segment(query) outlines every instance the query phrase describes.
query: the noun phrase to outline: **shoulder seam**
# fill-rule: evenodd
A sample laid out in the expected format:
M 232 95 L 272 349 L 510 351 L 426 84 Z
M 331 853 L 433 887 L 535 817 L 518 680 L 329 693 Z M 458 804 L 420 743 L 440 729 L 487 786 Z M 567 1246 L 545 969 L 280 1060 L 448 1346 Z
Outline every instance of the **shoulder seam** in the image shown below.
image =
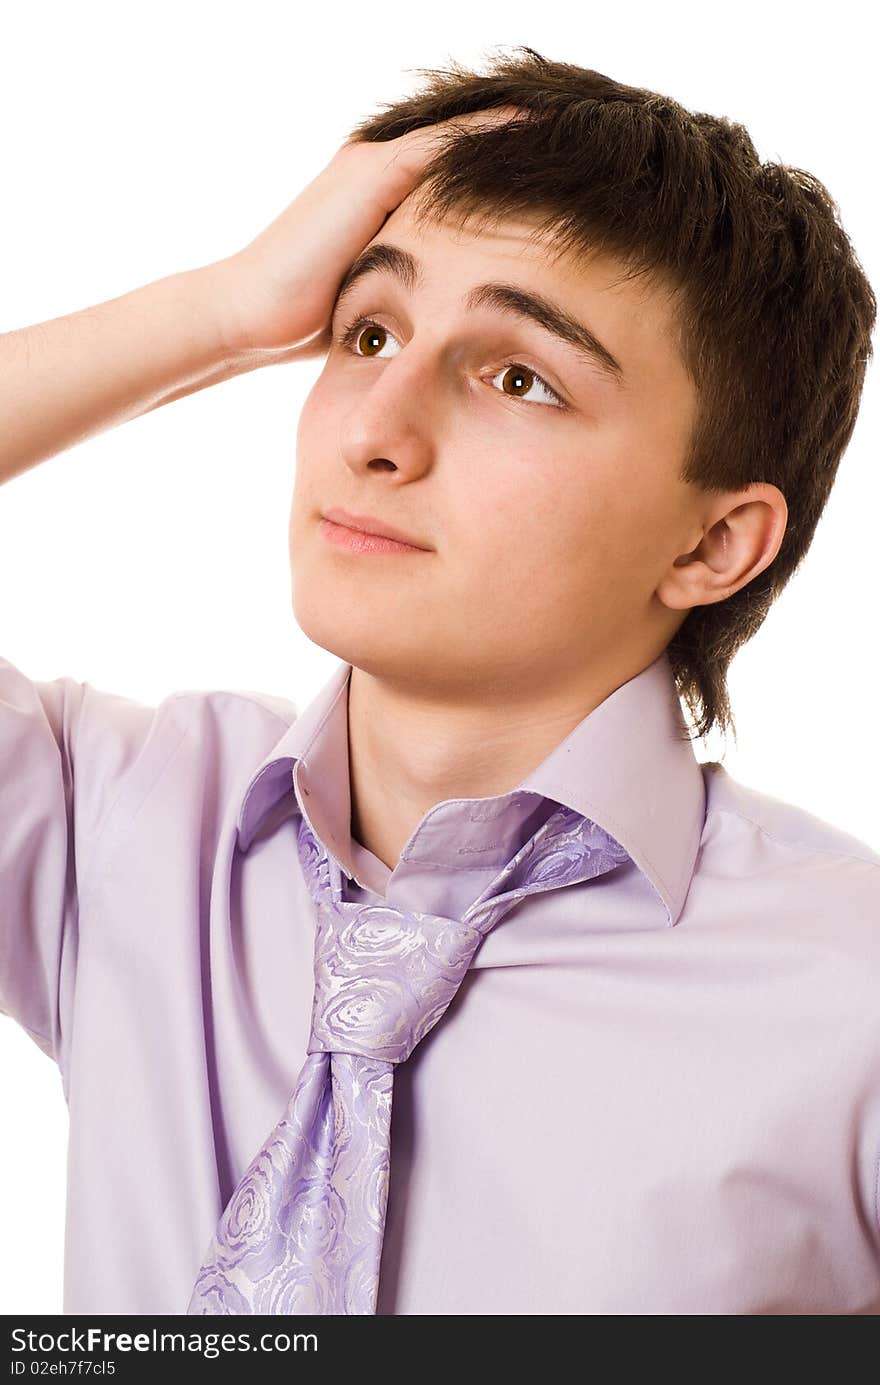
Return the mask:
M 720 805 L 716 805 L 707 810 L 706 818 L 713 814 L 724 813 L 749 823 L 776 844 L 804 850 L 813 854 L 821 854 L 849 860 L 856 860 L 880 870 L 880 861 L 846 850 L 815 846 L 809 843 L 790 840 L 776 835 L 755 819 L 737 810 Z
M 259 697 L 249 693 L 232 689 L 216 688 L 218 689 L 182 689 L 169 694 L 162 700 L 166 703 L 187 697 L 198 696 L 217 696 L 232 697 L 244 700 L 268 713 L 287 727 L 292 724 L 289 720 L 264 703 Z

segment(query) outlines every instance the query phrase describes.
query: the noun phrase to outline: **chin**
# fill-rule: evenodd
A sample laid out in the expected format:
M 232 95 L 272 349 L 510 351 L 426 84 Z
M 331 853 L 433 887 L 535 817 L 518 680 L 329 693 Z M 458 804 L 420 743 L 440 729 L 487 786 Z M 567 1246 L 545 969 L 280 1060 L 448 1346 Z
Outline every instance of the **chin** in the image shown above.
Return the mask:
M 347 609 L 345 598 L 333 601 L 332 583 L 295 580 L 292 584 L 292 611 L 298 627 L 311 642 L 333 654 L 340 659 L 377 676 L 388 676 L 418 667 L 419 651 L 411 636 L 401 631 L 399 623 L 389 621 L 384 626 L 373 617 L 371 604 L 365 598 L 355 610 Z
M 335 574 L 317 561 L 308 561 L 301 551 L 291 566 L 291 608 L 298 627 L 310 642 L 375 677 L 423 692 L 433 688 L 439 695 L 461 686 L 463 670 L 469 670 L 464 679 L 469 683 L 483 653 L 465 631 L 463 622 L 446 617 L 434 622 L 425 602 L 404 585 L 396 588 L 387 582 L 374 585 L 366 581 L 335 580 Z

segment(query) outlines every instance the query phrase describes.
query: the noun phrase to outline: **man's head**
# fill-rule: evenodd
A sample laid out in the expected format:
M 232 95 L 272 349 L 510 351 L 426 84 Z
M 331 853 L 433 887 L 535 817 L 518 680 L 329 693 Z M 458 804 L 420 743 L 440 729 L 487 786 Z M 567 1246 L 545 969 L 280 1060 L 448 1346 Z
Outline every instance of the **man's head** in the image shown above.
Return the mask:
M 487 105 L 516 105 L 529 114 L 512 125 L 453 131 L 414 193 L 391 215 L 341 286 L 327 360 L 301 414 L 291 530 L 295 614 L 306 635 L 350 662 L 411 692 L 465 701 L 479 691 L 525 706 L 546 682 L 577 688 L 578 670 L 594 664 L 629 679 L 665 648 L 699 733 L 733 724 L 726 691 L 726 670 L 805 554 L 855 421 L 875 313 L 874 298 L 822 186 L 803 172 L 760 163 L 743 127 L 685 111 L 673 101 L 524 50 L 526 57 L 498 62 L 492 75 L 433 72 L 430 89 L 359 126 L 355 138 L 383 139 Z M 320 515 L 335 506 L 392 524 L 428 547 L 429 552 L 365 557 L 337 549 L 321 533 Z

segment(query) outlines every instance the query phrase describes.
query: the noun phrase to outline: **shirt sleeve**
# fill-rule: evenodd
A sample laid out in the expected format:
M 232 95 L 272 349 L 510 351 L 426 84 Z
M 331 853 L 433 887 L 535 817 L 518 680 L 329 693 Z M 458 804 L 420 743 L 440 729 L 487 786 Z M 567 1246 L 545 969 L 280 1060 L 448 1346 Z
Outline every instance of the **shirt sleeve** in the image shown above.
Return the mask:
M 72 1020 L 78 941 L 78 892 L 122 779 L 147 738 L 156 709 L 67 677 L 35 682 L 9 661 L 0 657 L 0 1012 L 16 1020 L 47 1056 L 60 1065 L 63 1039 Z

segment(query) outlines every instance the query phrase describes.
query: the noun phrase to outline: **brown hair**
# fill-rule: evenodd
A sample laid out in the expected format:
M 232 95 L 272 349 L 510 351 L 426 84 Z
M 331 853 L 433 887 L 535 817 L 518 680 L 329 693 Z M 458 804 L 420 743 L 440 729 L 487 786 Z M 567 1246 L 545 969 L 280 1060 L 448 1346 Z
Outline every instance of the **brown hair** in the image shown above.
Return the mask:
M 417 218 L 477 214 L 523 218 L 581 259 L 608 253 L 622 263 L 624 279 L 639 278 L 671 288 L 677 348 L 697 390 L 697 418 L 679 477 L 708 491 L 742 490 L 754 482 L 772 482 L 785 496 L 789 517 L 780 549 L 768 567 L 726 599 L 691 608 L 667 646 L 677 688 L 695 722 L 695 737 L 735 728 L 726 676 L 734 654 L 759 629 L 771 605 L 806 555 L 856 420 L 876 315 L 876 299 L 826 187 L 808 171 L 760 160 L 746 128 L 724 117 L 689 111 L 670 98 L 518 46 L 515 57 L 493 57 L 487 73 L 475 73 L 452 61 L 448 70 L 414 69 L 428 80 L 422 91 L 384 106 L 353 129 L 351 140 L 386 141 L 423 126 L 502 104 L 526 108 L 528 116 L 490 127 L 452 126 L 418 182 Z

